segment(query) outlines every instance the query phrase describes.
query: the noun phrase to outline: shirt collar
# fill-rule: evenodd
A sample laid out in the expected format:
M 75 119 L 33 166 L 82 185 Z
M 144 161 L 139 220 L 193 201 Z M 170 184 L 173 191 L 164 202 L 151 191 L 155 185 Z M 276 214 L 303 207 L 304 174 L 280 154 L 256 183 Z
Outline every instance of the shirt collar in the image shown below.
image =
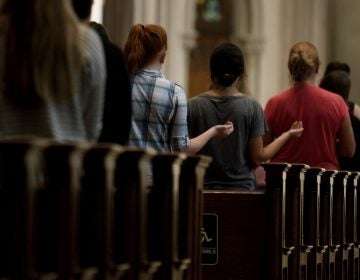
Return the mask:
M 148 76 L 157 77 L 162 77 L 160 78 L 164 77 L 160 70 L 150 69 L 141 69 L 137 71 L 136 74 L 144 75 Z

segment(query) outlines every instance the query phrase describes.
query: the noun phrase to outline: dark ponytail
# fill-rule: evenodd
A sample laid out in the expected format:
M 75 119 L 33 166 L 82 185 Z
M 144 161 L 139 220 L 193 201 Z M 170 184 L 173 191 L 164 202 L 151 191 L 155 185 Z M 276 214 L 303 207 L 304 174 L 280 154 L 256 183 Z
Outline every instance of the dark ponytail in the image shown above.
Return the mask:
M 210 64 L 211 78 L 214 87 L 228 87 L 232 85 L 237 78 L 245 73 L 245 69 L 244 58 L 242 51 L 239 47 L 232 43 L 222 43 L 216 47 L 213 52 L 210 59 Z

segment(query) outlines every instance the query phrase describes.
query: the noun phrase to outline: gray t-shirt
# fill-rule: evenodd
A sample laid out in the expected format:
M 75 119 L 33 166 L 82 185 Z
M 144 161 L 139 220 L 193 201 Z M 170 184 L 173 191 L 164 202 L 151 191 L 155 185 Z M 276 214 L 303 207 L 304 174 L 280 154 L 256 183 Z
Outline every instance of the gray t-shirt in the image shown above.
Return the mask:
M 248 161 L 247 156 L 247 148 L 249 139 L 261 136 L 266 133 L 267 127 L 264 118 L 263 110 L 260 104 L 255 100 L 243 95 L 233 96 L 212 96 L 205 93 L 194 97 L 188 101 L 188 125 L 190 138 L 196 137 L 214 125 L 223 124 L 227 121 L 232 121 L 234 125 L 234 131 L 227 139 L 214 138 L 210 140 L 198 154 L 202 154 L 211 156 L 213 160 L 206 172 L 204 183 L 206 187 L 213 188 L 236 188 L 246 190 L 254 190 L 256 183 L 254 171 Z

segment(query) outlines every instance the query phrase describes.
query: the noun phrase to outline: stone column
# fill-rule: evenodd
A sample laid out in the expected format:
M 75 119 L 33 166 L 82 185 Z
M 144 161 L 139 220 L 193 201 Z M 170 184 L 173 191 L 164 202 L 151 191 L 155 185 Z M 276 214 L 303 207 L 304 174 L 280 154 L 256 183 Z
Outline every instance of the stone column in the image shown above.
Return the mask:
M 244 53 L 246 61 L 246 69 L 248 78 L 247 83 L 249 94 L 253 96 L 255 99 L 259 100 L 261 96 L 260 87 L 260 83 L 262 79 L 261 74 L 261 58 L 264 48 L 264 44 L 265 40 L 263 34 L 263 5 L 262 0 L 240 0 L 242 1 L 234 0 L 234 31 L 232 40 L 239 44 Z

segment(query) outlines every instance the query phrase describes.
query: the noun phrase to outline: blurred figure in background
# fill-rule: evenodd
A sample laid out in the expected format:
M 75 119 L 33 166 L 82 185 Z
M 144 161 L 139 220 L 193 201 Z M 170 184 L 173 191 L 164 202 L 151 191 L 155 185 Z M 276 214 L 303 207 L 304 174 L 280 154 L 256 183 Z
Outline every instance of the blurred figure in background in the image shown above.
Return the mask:
M 282 150 L 273 157 L 271 161 L 277 162 L 300 163 L 307 164 L 313 167 L 321 167 L 327 169 L 339 170 L 338 156 L 345 157 L 352 157 L 355 151 L 355 142 L 347 105 L 341 97 L 326 90 L 322 89 L 315 85 L 316 76 L 318 72 L 320 64 L 318 53 L 316 47 L 308 42 L 298 42 L 290 49 L 288 61 L 288 66 L 293 85 L 289 89 L 274 96 L 268 101 L 265 107 L 265 114 L 267 122 L 269 126 L 269 131 L 264 138 L 264 142 L 267 143 L 280 136 L 289 126 L 294 120 L 302 120 L 305 129 L 301 138 L 296 141 L 292 141 L 285 144 Z
M 328 74 L 334 71 L 340 70 L 346 72 L 349 76 L 350 78 L 351 71 L 350 67 L 347 63 L 343 62 L 335 61 L 331 61 L 333 62 L 329 62 L 326 67 L 323 78 Z M 350 114 L 360 119 L 360 106 L 352 101 L 348 100 L 347 99 L 348 106 L 349 104 Z
M 210 155 L 213 159 L 206 172 L 204 185 L 208 188 L 219 189 L 234 189 L 250 191 L 255 190 L 256 184 L 254 170 L 258 165 L 274 156 L 286 142 L 292 138 L 300 137 L 303 129 L 300 121 L 289 126 L 290 130 L 285 132 L 267 146 L 263 147 L 262 136 L 267 129 L 262 108 L 257 101 L 246 96 L 238 90 L 244 87 L 246 73 L 243 53 L 237 45 L 230 43 L 222 43 L 214 49 L 210 59 L 210 68 L 212 84 L 208 91 L 192 98 L 188 102 L 188 120 L 190 137 L 201 133 L 215 124 L 229 120 L 233 122 L 235 130 L 228 138 L 224 139 L 213 138 L 198 153 Z
M 352 158 L 346 157 L 339 157 L 340 169 L 350 171 L 360 171 L 360 121 L 354 114 L 354 108 L 349 103 L 349 95 L 351 87 L 351 81 L 348 73 L 342 70 L 332 70 L 325 75 L 320 83 L 320 87 L 337 94 L 341 96 L 348 105 L 349 109 L 350 118 L 353 130 L 356 143 L 356 148 L 354 156 Z
M 187 102 L 184 90 L 177 84 L 165 78 L 161 72 L 161 68 L 165 60 L 167 48 L 167 35 L 165 29 L 158 25 L 148 25 L 136 24 L 131 27 L 124 50 L 125 58 L 127 62 L 128 70 L 132 77 L 132 107 L 133 111 L 129 145 L 144 148 L 152 148 L 158 151 L 166 152 L 173 151 L 183 151 L 190 154 L 196 153 L 213 137 L 226 137 L 233 132 L 233 126 L 230 122 L 223 125 L 216 125 L 212 127 L 208 127 L 206 131 L 193 139 L 189 139 L 187 121 Z
M 93 0 L 72 0 L 74 9 L 80 20 L 89 25 L 98 33 L 102 41 L 105 53 L 107 74 L 105 95 L 105 99 L 102 130 L 99 139 L 100 142 L 109 142 L 126 145 L 128 141 L 131 123 L 131 117 L 132 113 L 131 106 L 131 97 L 130 82 L 124 59 L 124 57 L 122 49 L 111 41 L 104 26 L 101 24 L 94 22 L 90 22 L 91 9 L 93 4 Z
M 0 10 L 0 138 L 24 136 L 34 136 L 51 138 L 57 140 L 69 140 L 74 141 L 97 140 L 100 134 L 102 122 L 104 91 L 106 71 L 102 44 L 96 33 L 88 27 L 80 24 L 73 12 L 70 0 L 40 0 L 36 1 L 24 0 L 2 0 Z

